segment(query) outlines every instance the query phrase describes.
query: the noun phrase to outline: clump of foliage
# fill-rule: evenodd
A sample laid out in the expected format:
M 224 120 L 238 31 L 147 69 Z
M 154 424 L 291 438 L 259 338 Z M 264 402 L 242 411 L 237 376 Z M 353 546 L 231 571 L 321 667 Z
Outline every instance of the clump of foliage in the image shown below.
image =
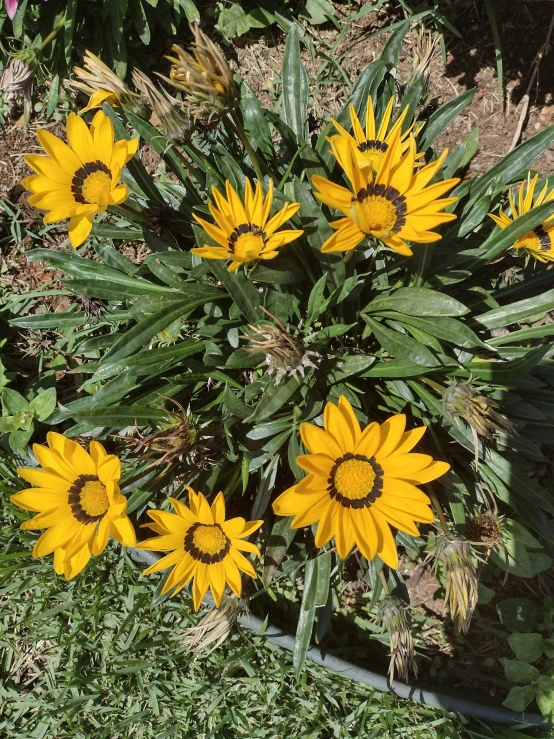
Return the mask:
M 77 202 L 62 211 L 51 190 L 44 190 L 39 160 L 28 160 L 37 173 L 27 181 L 35 205 L 72 221 L 73 244 L 87 242 L 76 252 L 39 248 L 27 254 L 63 272 L 68 293 L 104 303 L 94 316 L 75 300 L 66 311 L 17 316 L 11 325 L 36 331 L 56 328 L 67 340 L 63 355 L 52 350 L 53 367 L 76 378 L 58 389 L 58 409 L 39 420 L 73 438 L 100 439 L 118 449 L 129 469 L 121 489 L 131 495 L 127 510 L 137 522 L 149 511 L 157 534 L 169 536 L 167 486 L 191 486 L 219 507 L 217 492 L 223 491 L 228 512 L 264 527 L 259 541 L 264 557 L 262 583 L 247 586 L 257 596 L 298 601 L 295 670 L 301 671 L 311 637 L 333 639 L 333 612 L 354 539 L 358 543 L 357 566 L 372 592 L 365 611 L 375 613 L 383 594 L 397 596 L 386 623 L 395 662 L 403 674 L 413 660 L 406 589 L 396 550 L 415 560 L 434 550 L 460 630 L 467 631 L 476 604 L 478 575 L 500 566 L 523 578 L 548 570 L 554 541 L 553 506 L 549 485 L 529 473 L 551 443 L 554 396 L 549 323 L 542 320 L 554 307 L 553 272 L 522 259 L 523 252 L 550 252 L 549 227 L 554 201 L 543 196 L 538 205 L 523 184 L 518 209 L 509 195 L 512 185 L 527 180 L 529 167 L 554 141 L 554 126 L 531 137 L 483 174 L 457 183 L 478 146 L 478 129 L 471 132 L 451 153 L 440 155 L 439 136 L 473 99 L 470 89 L 420 121 L 425 71 L 402 81 L 395 67 L 409 23 L 403 23 L 390 38 L 380 57 L 362 71 L 335 123 L 309 129 L 310 87 L 296 27 L 291 28 L 285 47 L 279 112 L 266 110 L 244 82 L 233 77 L 219 51 L 197 32 L 195 58 L 180 54 L 168 76 L 177 89 L 165 96 L 158 128 L 141 108 L 118 98 L 93 117 L 93 132 L 115 129 L 118 149 L 133 150 L 127 139 L 138 136 L 160 155 L 166 172 L 153 180 L 137 157 L 108 174 L 102 161 L 88 162 L 70 183 Z M 425 487 L 411 522 L 398 514 L 396 539 L 355 536 L 347 528 L 334 538 L 309 531 L 317 516 L 292 522 L 293 509 L 274 520 L 272 500 L 320 470 L 326 453 L 303 454 L 300 437 L 340 410 L 351 430 L 375 422 L 392 440 L 406 415 L 406 429 L 427 428 L 415 469 L 403 458 L 395 478 Z M 357 131 L 351 109 L 363 122 L 370 105 L 378 125 L 397 108 L 395 147 L 402 138 L 403 158 L 391 164 L 392 139 Z M 395 201 L 397 223 L 420 224 L 404 232 L 367 223 L 359 210 L 370 197 L 382 205 L 384 219 Z M 239 220 L 244 202 L 250 214 L 262 208 L 268 233 Z M 122 254 L 122 246 L 145 243 L 151 253 L 138 265 Z M 488 214 L 511 203 L 511 219 L 496 228 Z M 346 203 L 343 171 L 364 185 Z M 187 121 L 171 138 L 161 130 L 170 117 Z M 431 524 L 430 500 L 440 521 L 441 536 L 414 521 Z M 190 498 L 191 509 L 201 524 L 202 499 Z M 428 184 L 437 197 L 417 201 L 421 188 Z M 375 463 L 371 480 L 386 478 L 388 471 Z M 344 206 L 335 227 L 332 199 Z M 342 495 L 334 470 L 330 496 Z M 358 154 L 346 138 L 353 124 Z M 139 434 L 143 459 L 131 449 Z M 84 131 L 82 122 L 71 119 L 68 129 Z M 175 510 L 192 520 L 179 499 Z M 114 201 L 100 200 L 104 186 Z M 151 463 L 158 451 L 162 470 Z M 542 194 L 547 181 L 533 182 Z M 357 489 L 351 498 L 367 501 Z M 296 585 L 303 571 L 302 596 Z M 217 602 L 220 587 L 211 583 Z

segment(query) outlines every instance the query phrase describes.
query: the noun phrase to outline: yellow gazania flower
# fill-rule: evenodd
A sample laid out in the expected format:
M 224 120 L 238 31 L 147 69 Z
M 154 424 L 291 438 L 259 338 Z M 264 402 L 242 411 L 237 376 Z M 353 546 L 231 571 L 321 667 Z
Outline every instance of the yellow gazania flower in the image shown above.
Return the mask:
M 213 185 L 212 194 L 215 205 L 209 204 L 210 212 L 217 224 L 217 227 L 195 215 L 195 219 L 219 246 L 204 245 L 200 248 L 193 248 L 191 252 L 208 259 L 232 260 L 228 270 L 233 273 L 243 264 L 259 259 L 266 260 L 276 257 L 280 247 L 291 242 L 303 234 L 303 230 L 286 230 L 274 233 L 301 208 L 299 203 L 289 203 L 268 221 L 273 200 L 273 183 L 270 182 L 268 193 L 264 200 L 261 183 L 257 182 L 255 193 L 249 180 L 246 179 L 244 205 L 228 179 L 226 185 L 227 200 Z
M 432 230 L 441 224 L 455 219 L 456 215 L 442 212 L 448 205 L 456 202 L 456 198 L 440 198 L 459 181 L 456 177 L 427 186 L 441 167 L 448 152 L 446 149 L 437 160 L 415 171 L 414 167 L 417 155 L 415 138 L 410 134 L 407 150 L 403 153 L 400 129 L 397 129 L 390 141 L 379 170 L 375 176 L 367 169 L 363 170 L 358 167 L 351 144 L 337 135 L 331 142 L 332 150 L 351 183 L 352 191 L 319 176 L 313 176 L 312 181 L 316 189 L 316 196 L 324 203 L 343 212 L 345 217 L 330 223 L 336 232 L 322 246 L 322 252 L 346 252 L 360 244 L 367 235 L 373 236 L 395 251 L 409 257 L 412 253 L 405 240 L 420 243 L 426 243 L 440 240 L 441 236 Z
M 355 545 L 367 559 L 372 560 L 377 553 L 392 568 L 399 566 L 395 542 L 390 525 L 415 537 L 419 533 L 414 521 L 431 523 L 434 517 L 429 505 L 430 499 L 415 485 L 429 482 L 443 475 L 450 468 L 447 463 L 433 460 L 430 455 L 410 453 L 426 431 L 424 426 L 405 432 L 406 417 L 402 414 L 391 416 L 384 424 L 371 423 L 362 431 L 349 401 L 342 395 L 337 405 L 327 402 L 324 413 L 324 429 L 309 423 L 301 424 L 300 431 L 303 444 L 311 453 L 297 457 L 297 464 L 310 474 L 279 496 L 272 506 L 277 515 L 295 517 L 291 525 L 295 529 L 318 523 L 315 541 L 317 547 L 322 547 L 334 537 L 339 556 L 344 559 Z
M 28 199 L 29 204 L 37 208 L 48 211 L 44 217 L 44 223 L 53 223 L 70 218 L 69 237 L 73 246 L 77 247 L 85 241 L 91 231 L 94 213 L 102 214 L 109 205 L 120 205 L 128 196 L 128 186 L 119 183 L 123 166 L 134 156 L 138 147 L 138 139 L 114 141 L 114 130 L 111 120 L 101 111 L 97 111 L 89 128 L 84 121 L 74 113 L 69 114 L 66 126 L 69 145 L 46 130 L 37 130 L 38 140 L 48 156 L 30 154 L 25 156 L 25 161 L 37 173 L 24 179 L 21 184 L 33 193 Z
M 350 143 L 355 153 L 355 159 L 357 166 L 369 175 L 377 173 L 382 165 L 385 154 L 389 146 L 390 142 L 394 140 L 397 130 L 400 130 L 408 112 L 409 108 L 405 108 L 389 131 L 390 123 L 395 98 L 390 99 L 378 130 L 376 126 L 372 97 L 368 97 L 366 112 L 366 127 L 364 131 L 352 103 L 349 109 L 353 132 L 353 136 L 346 131 L 333 117 L 331 121 L 339 132 L 339 136 L 329 137 L 330 144 L 336 138 L 341 138 Z M 402 151 L 406 151 L 409 146 L 409 138 L 413 125 L 401 136 Z M 420 152 L 415 159 L 420 159 L 424 155 Z
M 519 217 L 540 205 L 554 199 L 554 188 L 547 194 L 548 184 L 545 185 L 533 203 L 534 194 L 538 178 L 538 173 L 531 181 L 530 174 L 526 181 L 521 184 L 518 195 L 518 203 L 517 206 L 511 192 L 509 194 L 509 199 L 511 210 L 511 218 L 500 209 L 498 217 L 492 213 L 488 214 L 499 227 L 503 229 Z M 554 214 L 539 225 L 519 238 L 513 245 L 514 250 L 520 249 L 542 262 L 554 261 Z
M 42 468 L 23 468 L 18 470 L 19 475 L 36 487 L 23 490 L 12 496 L 10 501 L 22 508 L 39 514 L 20 525 L 25 530 L 48 529 L 39 538 L 33 549 L 33 557 L 42 557 L 54 552 L 54 568 L 57 574 L 64 574 L 68 580 L 80 573 L 90 560 L 91 555 L 98 556 L 104 551 L 110 535 L 124 546 L 134 546 L 136 541 L 134 529 L 126 514 L 127 500 L 120 492 L 117 483 L 121 474 L 120 460 L 116 456 L 107 454 L 101 443 L 92 440 L 88 454 L 78 443 L 51 431 L 47 435 L 48 447 L 35 444 L 32 449 Z
M 90 96 L 86 107 L 79 111 L 82 114 L 96 108 L 101 107 L 103 102 L 107 102 L 113 106 L 118 104 L 121 98 L 126 97 L 130 100 L 134 95 L 112 70 L 94 54 L 87 50 L 84 57 L 83 62 L 85 69 L 75 66 L 73 70 L 79 81 L 73 81 L 69 84 Z
M 243 589 L 239 570 L 256 579 L 256 573 L 252 565 L 239 550 L 259 555 L 258 546 L 243 540 L 262 525 L 262 520 L 247 522 L 241 517 L 225 520 L 225 500 L 222 493 L 218 494 L 210 507 L 204 495 L 186 486 L 189 493 L 189 507 L 175 499 L 169 498 L 175 513 L 163 511 L 147 511 L 154 523 L 145 525 L 160 535 L 139 543 L 138 548 L 153 551 L 172 551 L 144 571 L 144 575 L 174 566 L 162 590 L 162 595 L 176 587 L 172 595 L 176 594 L 193 579 L 193 597 L 194 609 L 198 610 L 208 589 L 212 592 L 216 606 L 220 605 L 226 582 L 238 598 Z

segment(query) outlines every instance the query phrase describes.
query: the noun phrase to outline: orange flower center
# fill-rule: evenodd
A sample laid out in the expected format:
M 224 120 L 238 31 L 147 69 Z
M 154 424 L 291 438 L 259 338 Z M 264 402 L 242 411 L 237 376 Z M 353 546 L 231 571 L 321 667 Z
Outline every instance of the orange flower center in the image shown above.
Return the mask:
M 101 520 L 109 509 L 110 503 L 106 488 L 96 475 L 80 475 L 75 481 L 69 491 L 69 503 L 72 509 L 73 514 L 81 523 L 86 524 Z
M 357 148 L 359 153 L 358 159 L 361 166 L 365 167 L 369 166 L 373 173 L 376 175 L 379 171 L 383 162 L 388 146 L 386 143 L 378 140 L 367 140 L 359 143 Z
M 187 532 L 184 543 L 184 548 L 195 559 L 207 564 L 212 564 L 220 561 L 228 554 L 231 544 L 230 540 L 225 534 L 219 524 L 208 525 L 208 524 L 194 523 Z
M 353 203 L 353 212 L 352 217 L 362 232 L 385 238 L 399 231 L 405 223 L 406 205 L 406 200 L 396 189 L 379 184 L 370 183 L 367 187 L 359 191 Z
M 228 247 L 234 258 L 239 261 L 250 261 L 256 259 L 264 249 L 266 241 L 266 235 L 262 228 L 253 223 L 245 223 L 236 227 L 229 237 Z
M 83 204 L 98 204 L 102 202 L 107 204 L 108 197 L 111 190 L 111 183 L 112 175 L 110 169 L 102 161 L 98 160 L 94 162 L 89 162 L 82 166 L 74 175 L 71 186 L 71 190 L 76 202 Z
M 331 497 L 345 507 L 352 508 L 361 508 L 370 506 L 382 493 L 383 471 L 374 458 L 370 458 L 357 454 L 347 453 L 341 458 L 337 460 L 331 471 L 328 490 Z

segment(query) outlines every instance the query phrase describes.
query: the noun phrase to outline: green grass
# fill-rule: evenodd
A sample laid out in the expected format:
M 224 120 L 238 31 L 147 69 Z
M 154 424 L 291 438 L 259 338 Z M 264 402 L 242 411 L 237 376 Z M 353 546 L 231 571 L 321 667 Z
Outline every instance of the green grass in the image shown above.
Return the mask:
M 222 738 L 229 737 L 323 739 L 371 738 L 386 739 L 476 739 L 480 737 L 516 737 L 525 735 L 485 726 L 364 688 L 308 663 L 298 683 L 294 678 L 290 654 L 238 628 L 228 642 L 213 654 L 193 660 L 185 654 L 178 641 L 183 628 L 194 621 L 188 592 L 174 601 L 159 598 L 159 577 L 140 579 L 140 569 L 118 548 L 110 544 L 109 551 L 78 578 L 68 583 L 54 574 L 50 560 L 31 560 L 30 552 L 33 535 L 18 530 L 19 516 L 26 516 L 8 503 L 9 485 L 3 484 L 0 528 L 0 735 L 4 739 L 90 739 L 165 739 L 169 737 Z

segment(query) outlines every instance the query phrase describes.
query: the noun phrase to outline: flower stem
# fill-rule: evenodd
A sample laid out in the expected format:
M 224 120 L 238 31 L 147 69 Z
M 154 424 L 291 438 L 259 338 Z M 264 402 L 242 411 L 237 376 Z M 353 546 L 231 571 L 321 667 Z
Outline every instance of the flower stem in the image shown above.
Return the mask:
M 425 488 L 429 496 L 434 507 L 440 522 L 443 533 L 448 534 L 450 529 L 447 521 L 442 507 L 431 485 L 426 485 Z
M 37 48 L 38 51 L 42 51 L 56 36 L 63 27 L 64 27 L 66 18 L 66 13 L 64 13 L 59 23 Z
M 250 143 L 240 120 L 235 110 L 231 110 L 231 117 L 234 127 L 250 158 L 257 177 L 260 182 L 263 182 L 264 176 L 262 172 L 261 166 L 256 153 Z
M 386 595 L 390 595 L 390 590 L 387 579 L 383 571 L 384 570 L 380 570 L 379 575 L 383 589 Z

